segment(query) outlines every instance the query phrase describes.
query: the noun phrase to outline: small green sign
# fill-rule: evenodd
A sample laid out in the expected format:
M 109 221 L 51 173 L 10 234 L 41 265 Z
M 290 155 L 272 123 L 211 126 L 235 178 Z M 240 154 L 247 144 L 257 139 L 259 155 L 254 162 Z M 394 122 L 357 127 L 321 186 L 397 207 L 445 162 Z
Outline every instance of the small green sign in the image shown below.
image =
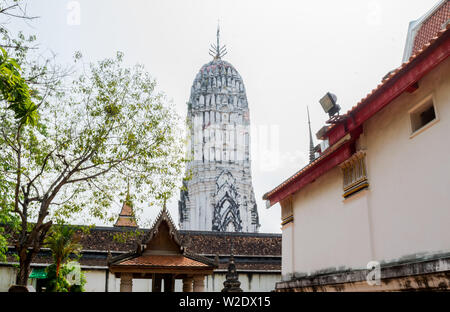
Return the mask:
M 43 279 L 47 278 L 47 274 L 45 270 L 45 268 L 33 268 L 33 269 L 29 277 L 30 278 Z

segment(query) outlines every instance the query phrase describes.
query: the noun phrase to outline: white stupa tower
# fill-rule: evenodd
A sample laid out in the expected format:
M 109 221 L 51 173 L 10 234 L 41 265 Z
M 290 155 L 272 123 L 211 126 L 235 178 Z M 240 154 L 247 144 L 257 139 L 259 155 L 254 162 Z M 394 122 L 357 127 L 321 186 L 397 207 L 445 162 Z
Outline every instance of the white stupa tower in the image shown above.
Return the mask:
M 186 175 L 192 177 L 184 183 L 185 190 L 181 191 L 179 206 L 179 221 L 180 229 L 187 230 L 241 232 L 257 232 L 259 228 L 259 218 L 252 183 L 250 157 L 250 128 L 249 111 L 245 89 L 242 78 L 233 66 L 222 59 L 226 52 L 225 46 L 220 46 L 218 27 L 217 34 L 217 44 L 211 46 L 210 54 L 214 59 L 202 66 L 194 80 L 188 105 L 187 121 L 190 127 L 190 132 L 187 155 L 191 159 L 186 168 Z

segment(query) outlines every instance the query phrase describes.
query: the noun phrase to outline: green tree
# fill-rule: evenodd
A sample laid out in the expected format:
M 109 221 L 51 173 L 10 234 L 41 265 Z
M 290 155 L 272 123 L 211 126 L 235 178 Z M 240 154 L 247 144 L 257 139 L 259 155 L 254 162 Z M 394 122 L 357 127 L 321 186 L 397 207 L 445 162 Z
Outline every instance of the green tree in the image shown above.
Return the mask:
M 33 97 L 33 91 L 36 91 L 47 84 L 39 78 L 46 76 L 46 69 L 36 65 L 36 62 L 24 62 L 27 53 L 31 47 L 30 45 L 34 40 L 34 36 L 27 39 L 21 33 L 16 37 L 12 36 L 5 27 L 11 18 L 18 19 L 29 20 L 34 18 L 27 15 L 21 1 L 4 0 L 0 2 L 0 34 L 1 38 L 0 45 L 0 103 L 4 104 L 7 108 L 14 112 L 16 121 L 20 124 L 36 124 L 38 116 L 37 111 L 37 106 L 33 100 L 40 96 L 36 93 Z M 3 172 L 7 169 L 4 164 L 0 164 L 0 261 L 5 261 L 8 248 L 8 238 L 14 230 L 18 222 L 17 216 L 11 213 L 11 209 L 9 206 L 10 199 L 14 197 L 12 193 L 7 193 L 8 188 L 3 177 Z M 27 73 L 31 74 L 28 81 L 25 73 L 20 66 L 21 62 L 30 65 Z M 35 88 L 30 88 L 28 83 L 33 83 Z M 0 145 L 0 151 L 4 146 Z M 49 85 L 52 89 L 54 84 Z M 6 224 L 8 231 L 5 231 Z
M 83 271 L 77 272 L 79 281 L 79 285 L 73 284 L 72 286 L 66 277 L 74 270 L 74 267 L 69 267 L 69 265 L 65 264 L 61 266 L 60 271 L 58 277 L 56 274 L 56 265 L 52 264 L 46 268 L 47 276 L 45 280 L 46 288 L 46 292 L 84 292 L 84 286 L 86 283 L 86 279 Z
M 45 241 L 45 246 L 51 250 L 53 259 L 56 266 L 56 278 L 59 279 L 61 265 L 68 261 L 71 255 L 77 254 L 81 251 L 82 247 L 80 243 L 80 236 L 76 234 L 76 229 L 68 226 L 61 226 L 57 227 L 54 227 L 50 233 L 47 237 Z
M 0 111 L 0 118 L 4 121 L 0 126 L 0 162 L 3 166 L 0 178 L 0 183 L 5 189 L 7 205 L 19 218 L 18 232 L 15 244 L 20 266 L 16 282 L 20 285 L 26 285 L 32 259 L 38 253 L 53 222 L 64 223 L 74 217 L 81 215 L 107 220 L 113 216 L 109 208 L 127 188 L 127 179 L 130 183 L 137 203 L 163 201 L 171 196 L 180 178 L 184 162 L 180 120 L 162 94 L 155 91 L 156 83 L 141 65 L 125 67 L 122 53 L 117 53 L 116 57 L 103 60 L 95 64 L 82 64 L 82 73 L 65 89 L 58 92 L 39 104 L 38 109 L 40 117 L 35 126 L 15 122 L 13 112 L 5 106 Z M 77 54 L 76 59 L 80 63 L 81 55 Z
M 15 112 L 15 118 L 19 123 L 35 125 L 38 119 L 37 108 L 36 104 L 32 101 L 28 85 L 25 81 L 20 72 L 21 70 L 15 59 L 9 57 L 6 50 L 0 47 L 0 93 L 2 97 L 0 100 L 6 101 L 9 105 L 8 108 Z

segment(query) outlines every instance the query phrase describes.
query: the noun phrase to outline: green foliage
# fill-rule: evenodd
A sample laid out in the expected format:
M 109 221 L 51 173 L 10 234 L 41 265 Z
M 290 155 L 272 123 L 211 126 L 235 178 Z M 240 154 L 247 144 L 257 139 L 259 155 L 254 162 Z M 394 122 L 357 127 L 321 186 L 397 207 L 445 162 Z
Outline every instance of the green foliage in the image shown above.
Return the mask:
M 0 262 L 6 262 L 6 254 L 8 250 L 9 245 L 8 240 L 14 232 L 15 234 L 19 226 L 19 221 L 18 217 L 0 205 Z
M 144 231 L 137 229 L 136 230 L 130 231 L 124 231 L 119 233 L 115 233 L 113 236 L 113 240 L 119 243 L 125 243 L 130 241 L 134 241 L 138 238 L 142 238 L 145 233 Z
M 76 233 L 77 229 L 75 227 L 65 226 L 53 226 L 51 231 L 48 235 L 45 241 L 45 246 L 51 250 L 53 259 L 56 265 L 63 264 L 68 260 L 69 260 L 71 255 L 77 254 L 81 251 L 82 247 L 79 242 L 81 237 Z
M 15 59 L 9 57 L 5 49 L 0 47 L 0 93 L 2 97 L 0 100 L 3 100 L 9 103 L 8 109 L 11 109 L 15 115 L 15 119 L 19 121 L 19 123 L 26 124 L 36 125 L 38 119 L 37 108 L 36 104 L 31 100 L 30 89 L 22 76 L 20 72 L 21 70 Z
M 72 272 L 75 268 L 67 266 L 67 261 L 71 259 L 71 256 L 78 255 L 82 248 L 81 244 L 79 242 L 81 237 L 77 234 L 78 229 L 75 227 L 62 225 L 64 226 L 53 226 L 45 241 L 45 246 L 50 248 L 54 262 L 55 263 L 47 268 L 47 291 L 52 292 L 64 292 L 73 291 L 78 292 L 83 291 L 83 286 L 86 281 L 82 272 L 78 272 L 81 274 L 81 285 L 73 285 L 72 287 L 67 279 L 68 274 Z
M 71 285 L 67 279 L 67 277 L 74 269 L 73 267 L 71 268 L 66 265 L 63 265 L 60 270 L 58 277 L 56 271 L 56 265 L 52 264 L 46 268 L 47 275 L 46 284 L 46 292 L 84 292 L 84 288 L 86 281 L 85 274 L 82 272 L 80 272 L 80 285 Z
M 3 234 L 3 229 L 0 228 L 0 262 L 5 262 L 6 260 L 6 254 L 8 250 L 8 243 L 6 238 Z
M 117 213 L 110 208 L 124 199 L 128 180 L 137 220 L 144 205 L 148 208 L 166 201 L 177 188 L 185 160 L 183 156 L 184 142 L 178 116 L 163 94 L 156 91 L 156 83 L 140 64 L 132 67 L 125 66 L 122 53 L 118 52 L 115 57 L 90 64 L 83 63 L 81 52 L 75 54 L 76 72 L 70 81 L 61 79 L 68 74 L 33 47 L 36 36 L 25 37 L 20 31 L 15 37 L 0 23 L 0 33 L 3 49 L 0 53 L 0 222 L 6 224 L 19 238 L 16 247 L 22 251 L 20 260 L 33 259 L 34 246 L 40 247 L 52 222 L 66 224 L 76 218 L 84 224 L 114 219 Z M 4 258 L 7 237 L 5 231 L 0 226 L 0 260 Z M 4 0 L 5 10 L 17 9 L 20 14 L 24 13 L 14 0 Z M 20 283 L 26 283 L 26 270 L 21 267 L 18 276 Z
M 175 113 L 172 105 L 167 103 L 163 94 L 155 92 L 156 83 L 140 64 L 130 68 L 123 65 L 123 53 L 117 53 L 116 58 L 106 59 L 95 64 L 83 64 L 84 72 L 72 82 L 71 86 L 49 98 L 39 106 L 40 119 L 34 128 L 26 124 L 17 139 L 17 126 L 11 122 L 7 110 L 0 111 L 7 121 L 0 126 L 0 132 L 5 134 L 0 140 L 6 143 L 6 150 L 0 151 L 0 162 L 5 169 L 0 175 L 0 184 L 5 186 L 7 194 L 14 194 L 18 161 L 13 149 L 20 143 L 22 148 L 20 169 L 24 177 L 19 188 L 29 190 L 27 212 L 32 219 L 48 212 L 50 218 L 59 223 L 66 223 L 75 217 L 83 217 L 86 224 L 98 219 L 109 220 L 116 215 L 110 208 L 112 204 L 119 203 L 124 197 L 128 179 L 137 216 L 142 208 L 141 203 L 162 202 L 171 196 L 179 183 L 184 162 L 183 154 L 184 144 L 179 118 Z M 41 211 L 45 194 L 49 195 L 56 192 L 46 212 Z M 81 54 L 77 54 L 77 63 L 82 62 Z M 12 196 L 5 205 L 12 207 Z

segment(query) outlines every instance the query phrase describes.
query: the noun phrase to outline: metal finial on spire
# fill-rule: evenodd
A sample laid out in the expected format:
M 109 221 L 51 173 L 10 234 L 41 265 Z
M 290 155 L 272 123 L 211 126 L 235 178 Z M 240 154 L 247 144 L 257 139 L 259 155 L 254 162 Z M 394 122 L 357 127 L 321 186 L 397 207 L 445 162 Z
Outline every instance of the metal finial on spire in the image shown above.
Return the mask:
M 131 201 L 130 190 L 130 186 L 129 177 L 127 177 L 127 188 L 126 201 L 125 199 L 126 204 L 131 206 Z
M 211 47 L 209 50 L 209 54 L 215 58 L 213 59 L 219 59 L 227 54 L 226 47 L 226 45 L 220 46 L 220 26 L 218 21 L 217 32 L 217 41 L 216 45 L 212 44 L 211 43 Z
M 309 129 L 310 142 L 309 151 L 309 158 L 310 162 L 314 161 L 315 157 L 314 152 L 314 147 L 312 134 L 311 129 L 311 125 L 310 121 L 309 110 L 308 105 L 307 108 L 308 123 Z

